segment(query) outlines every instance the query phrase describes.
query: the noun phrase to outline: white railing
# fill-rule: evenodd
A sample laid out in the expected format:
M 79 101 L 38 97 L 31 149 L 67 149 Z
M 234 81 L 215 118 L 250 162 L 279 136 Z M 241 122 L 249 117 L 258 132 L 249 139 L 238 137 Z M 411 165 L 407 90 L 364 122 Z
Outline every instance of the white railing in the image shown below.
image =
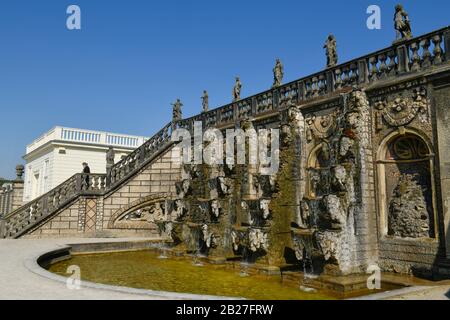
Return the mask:
M 90 144 L 96 144 L 108 146 L 114 146 L 135 149 L 144 143 L 148 138 L 144 137 L 118 134 L 98 131 L 95 131 L 62 127 L 56 127 L 43 135 L 27 146 L 27 154 L 52 141 L 61 141 L 76 142 Z

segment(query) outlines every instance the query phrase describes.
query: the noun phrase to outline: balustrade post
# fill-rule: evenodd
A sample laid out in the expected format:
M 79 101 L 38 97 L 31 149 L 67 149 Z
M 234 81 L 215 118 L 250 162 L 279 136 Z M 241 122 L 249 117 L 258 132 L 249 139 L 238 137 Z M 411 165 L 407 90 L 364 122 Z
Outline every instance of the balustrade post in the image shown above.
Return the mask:
M 326 72 L 326 92 L 327 94 L 331 93 L 335 91 L 335 80 L 334 76 L 333 71 L 330 70 Z
M 401 45 L 397 47 L 398 67 L 398 73 L 400 74 L 405 73 L 410 71 L 409 64 L 410 61 L 409 56 L 409 51 L 406 45 Z
M 299 102 L 305 100 L 305 87 L 304 82 L 300 81 L 298 83 L 298 100 Z
M 252 97 L 251 104 L 251 108 L 252 112 L 251 112 L 254 117 L 257 113 L 257 101 L 256 97 Z
M 280 98 L 280 94 L 278 89 L 273 89 L 272 92 L 272 101 L 273 107 L 274 109 L 278 109 L 279 105 Z
M 450 30 L 446 30 L 444 34 L 444 41 L 445 59 L 446 61 L 450 61 Z
M 369 74 L 368 70 L 369 70 L 367 62 L 365 59 L 362 59 L 358 61 L 358 73 L 359 77 L 358 82 L 359 84 L 368 83 L 369 81 Z
M 2 239 L 6 237 L 6 220 L 5 222 L 4 218 L 0 217 L 0 239 Z

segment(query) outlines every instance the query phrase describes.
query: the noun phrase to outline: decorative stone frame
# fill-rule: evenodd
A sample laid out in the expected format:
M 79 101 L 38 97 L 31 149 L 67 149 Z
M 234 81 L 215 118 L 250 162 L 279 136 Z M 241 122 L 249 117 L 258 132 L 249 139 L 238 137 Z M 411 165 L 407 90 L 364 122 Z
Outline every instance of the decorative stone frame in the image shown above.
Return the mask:
M 108 223 L 108 229 L 119 229 L 123 227 L 117 226 L 117 222 L 123 217 L 131 212 L 155 203 L 163 201 L 170 199 L 170 195 L 166 194 L 155 194 L 137 200 L 123 207 L 112 215 Z
M 416 129 L 410 128 L 402 128 L 396 130 L 387 135 L 381 142 L 376 157 L 377 196 L 377 198 L 379 217 L 379 230 L 381 238 L 392 238 L 388 234 L 388 213 L 386 210 L 388 197 L 387 193 L 385 164 L 399 162 L 395 160 L 386 160 L 386 154 L 391 142 L 395 141 L 395 139 L 403 136 L 410 135 L 420 139 L 427 146 L 429 154 L 428 157 L 429 161 L 431 194 L 432 204 L 432 212 L 434 224 L 434 237 L 429 239 L 437 241 L 439 240 L 439 235 L 438 216 L 436 196 L 436 187 L 434 169 L 434 164 L 435 156 L 434 149 L 430 140 L 425 134 Z M 424 239 L 415 239 L 413 240 L 420 241 Z

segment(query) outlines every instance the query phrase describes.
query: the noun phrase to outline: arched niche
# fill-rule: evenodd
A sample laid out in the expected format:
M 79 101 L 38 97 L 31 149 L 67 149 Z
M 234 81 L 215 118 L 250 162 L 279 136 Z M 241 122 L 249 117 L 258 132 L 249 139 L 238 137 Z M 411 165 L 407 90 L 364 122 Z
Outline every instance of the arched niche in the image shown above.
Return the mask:
M 381 144 L 377 156 L 378 200 L 380 215 L 380 226 L 382 235 L 391 237 L 412 239 L 437 238 L 437 218 L 435 200 L 435 191 L 433 163 L 434 157 L 431 144 L 420 132 L 409 129 L 404 130 L 392 133 L 385 138 Z
M 326 142 L 322 142 L 315 147 L 311 152 L 308 158 L 307 165 L 307 192 L 308 198 L 313 199 L 321 198 L 324 194 L 328 193 L 326 189 L 329 185 L 330 173 L 330 161 L 329 146 Z

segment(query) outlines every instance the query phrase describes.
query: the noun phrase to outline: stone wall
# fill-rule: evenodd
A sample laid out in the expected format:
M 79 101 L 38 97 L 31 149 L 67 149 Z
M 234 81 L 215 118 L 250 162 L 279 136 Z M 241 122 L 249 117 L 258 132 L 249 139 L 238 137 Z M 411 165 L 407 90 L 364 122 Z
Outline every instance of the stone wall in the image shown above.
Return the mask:
M 435 118 L 436 124 L 435 128 L 437 137 L 437 151 L 439 159 L 439 165 L 436 169 L 439 174 L 438 193 L 438 204 L 442 211 L 441 224 L 441 239 L 446 239 L 442 245 L 445 245 L 447 258 L 450 259 L 450 156 L 450 129 L 450 78 L 443 78 L 435 80 L 434 100 Z

